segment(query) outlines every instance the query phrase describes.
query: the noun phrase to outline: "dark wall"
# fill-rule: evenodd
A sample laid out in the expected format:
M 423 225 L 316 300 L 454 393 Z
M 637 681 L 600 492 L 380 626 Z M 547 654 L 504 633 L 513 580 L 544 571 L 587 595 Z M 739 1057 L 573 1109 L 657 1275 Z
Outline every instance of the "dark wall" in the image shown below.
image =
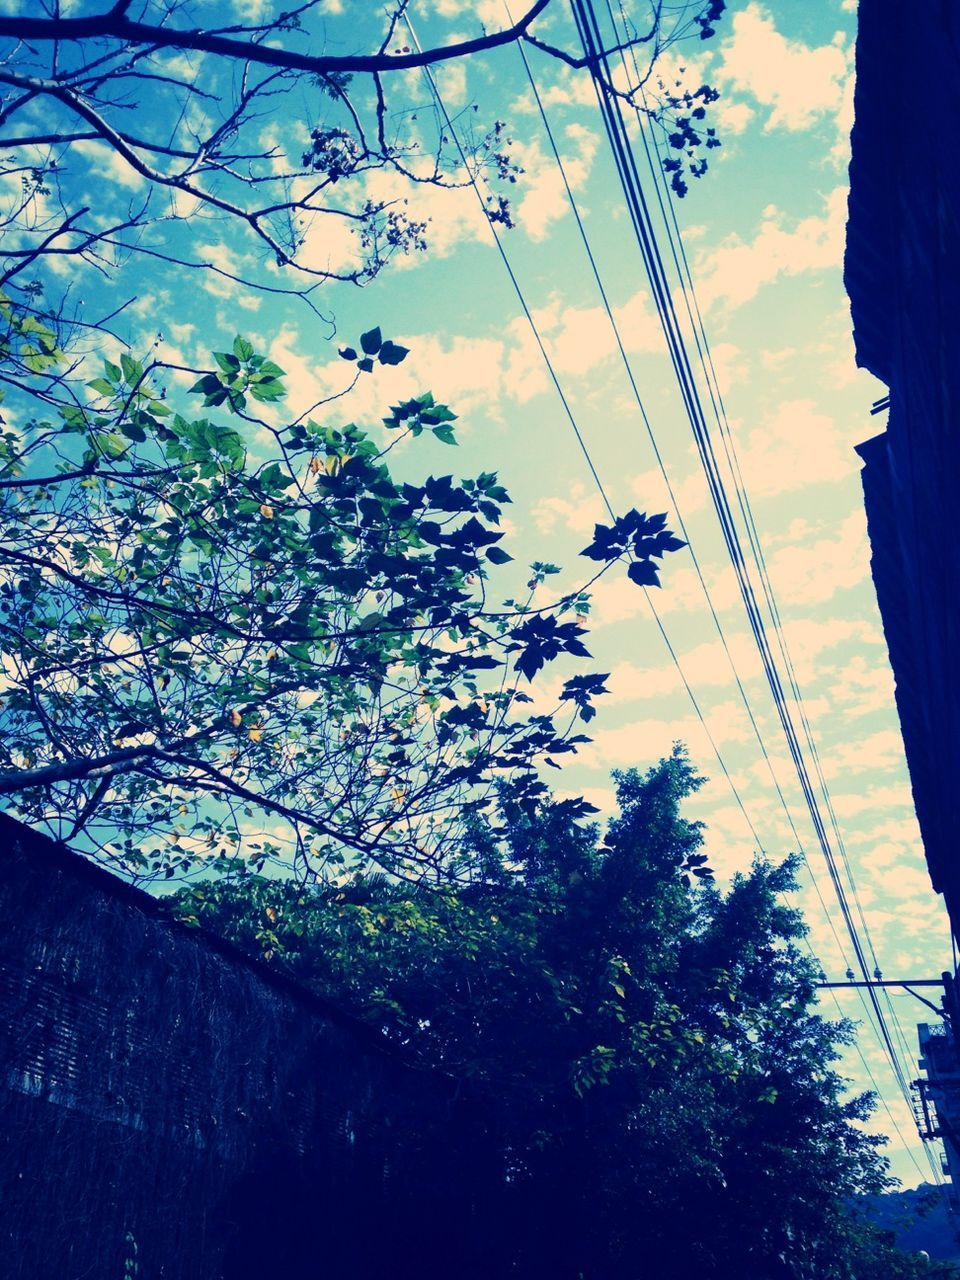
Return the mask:
M 448 1079 L 415 1071 L 370 1044 L 371 1036 L 285 982 L 166 919 L 154 902 L 0 814 L 0 1274 L 13 1280 L 194 1280 L 235 1280 L 239 1277 L 485 1276 L 495 1274 L 489 1215 L 499 1193 L 492 1148 Z
M 957 677 L 960 630 L 960 312 L 960 169 L 956 162 L 956 86 L 960 78 L 960 9 L 955 0 L 930 0 L 906 6 L 899 0 L 861 0 L 858 12 L 855 103 L 845 270 L 858 361 L 891 389 L 886 434 L 865 446 L 865 484 L 876 584 L 893 670 L 917 812 L 933 886 L 944 894 L 956 936 L 960 936 L 960 866 L 955 839 L 960 820 L 960 683 Z

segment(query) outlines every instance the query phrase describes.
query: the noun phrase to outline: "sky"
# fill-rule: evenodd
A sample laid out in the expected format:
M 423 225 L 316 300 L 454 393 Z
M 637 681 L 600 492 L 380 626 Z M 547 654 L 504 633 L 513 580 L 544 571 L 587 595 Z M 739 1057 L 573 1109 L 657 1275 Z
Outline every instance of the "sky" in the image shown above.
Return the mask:
M 884 428 L 869 410 L 886 388 L 856 368 L 842 274 L 856 13 L 853 0 L 732 0 L 714 39 L 668 50 L 660 67 L 665 80 L 715 84 L 721 96 L 710 112 L 723 144 L 676 209 L 730 425 L 809 721 L 873 945 L 887 978 L 933 977 L 950 964 L 948 920 L 926 874 L 894 703 L 893 684 L 872 584 L 856 444 Z M 184 281 L 144 264 L 128 319 L 136 342 L 160 341 L 165 358 L 201 364 L 240 330 L 288 372 L 288 406 L 297 412 L 346 384 L 336 345 L 375 325 L 411 350 L 402 366 L 380 370 L 327 410 L 328 419 L 376 424 L 391 401 L 429 389 L 458 412 L 458 450 L 423 439 L 404 448 L 397 466 L 412 473 L 497 470 L 512 496 L 507 543 L 517 562 L 497 578 L 509 596 L 522 565 L 538 558 L 564 565 L 561 590 L 586 578 L 577 555 L 605 510 L 472 191 L 396 185 L 411 217 L 427 220 L 427 251 L 396 259 L 366 288 L 328 284 L 314 297 L 328 324 L 295 300 L 257 295 L 207 272 Z M 531 50 L 531 64 L 663 458 L 786 805 L 777 796 L 687 551 L 668 557 L 654 604 L 763 849 L 773 858 L 801 845 L 830 914 L 828 919 L 806 873 L 797 900 L 807 914 L 810 941 L 829 979 L 842 980 L 850 953 L 834 898 L 750 634 L 653 306 L 588 76 Z M 509 48 L 437 71 L 437 84 L 451 113 L 505 120 L 522 173 L 511 193 L 515 225 L 501 239 L 612 505 L 673 513 L 516 49 Z M 749 866 L 757 846 L 640 590 L 622 575 L 605 578 L 594 594 L 589 647 L 610 688 L 579 758 L 551 780 L 562 794 L 584 794 L 606 814 L 613 805 L 611 769 L 652 765 L 681 739 L 708 781 L 688 809 L 707 824 L 706 852 L 721 879 Z M 910 1150 L 894 1134 L 889 1151 L 894 1171 L 909 1186 L 930 1172 L 875 1035 L 864 1029 L 859 1050 L 889 1106 L 873 1123 L 891 1133 L 891 1112 Z M 448 42 L 504 23 L 502 0 L 414 0 L 410 12 L 422 43 Z M 373 43 L 372 5 L 326 0 L 324 17 L 330 51 Z M 350 235 L 319 219 L 307 231 L 306 251 L 316 264 L 339 269 L 356 254 Z M 215 223 L 195 220 L 187 228 L 213 260 L 241 266 L 252 247 Z M 891 994 L 910 1078 L 916 1074 L 916 1022 L 929 1016 L 909 995 Z M 89 176 L 104 175 L 133 200 L 140 180 L 122 162 L 89 143 Z M 293 103 L 290 114 L 263 120 L 263 139 L 307 136 Z M 557 5 L 536 30 L 575 49 L 566 10 Z M 412 108 L 430 109 L 429 86 L 412 70 L 399 91 Z M 824 1010 L 863 1017 L 857 993 L 847 990 Z M 862 1060 L 851 1053 L 843 1066 L 859 1088 L 872 1086 Z M 237 7 L 254 20 L 268 5 L 246 0 Z M 370 190 L 382 195 L 396 179 L 379 177 Z

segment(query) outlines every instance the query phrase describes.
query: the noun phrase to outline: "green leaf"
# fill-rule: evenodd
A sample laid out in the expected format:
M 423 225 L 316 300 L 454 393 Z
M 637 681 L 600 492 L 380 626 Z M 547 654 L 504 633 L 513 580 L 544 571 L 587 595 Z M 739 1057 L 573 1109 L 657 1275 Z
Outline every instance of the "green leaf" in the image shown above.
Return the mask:
M 513 557 L 501 548 L 497 546 L 490 546 L 486 552 L 486 558 L 494 564 L 504 564 L 513 560 Z
M 631 563 L 628 569 L 628 577 L 635 583 L 642 586 L 660 586 L 658 571 L 655 565 L 650 560 L 639 560 Z
M 231 353 L 226 353 L 214 352 L 214 357 L 222 370 L 226 373 L 231 376 L 239 371 L 240 363 L 238 357 Z
M 285 394 L 285 388 L 282 382 L 275 379 L 268 379 L 262 382 L 252 382 L 248 388 L 249 392 L 256 400 L 270 402 L 282 398 Z
M 143 376 L 143 366 L 137 361 L 124 352 L 120 356 L 123 376 L 128 385 L 133 385 L 139 382 Z
M 251 343 L 239 335 L 235 337 L 233 344 L 233 353 L 239 361 L 249 361 L 254 354 L 254 349 Z
M 95 437 L 96 443 L 102 453 L 111 458 L 118 458 L 124 454 L 129 446 L 127 441 L 118 433 L 111 432 Z
M 379 350 L 379 360 L 381 364 L 388 365 L 397 365 L 403 361 L 410 350 L 387 339 L 382 345 Z
M 451 445 L 456 445 L 456 441 L 454 436 L 452 427 L 444 425 L 445 426 L 438 426 L 433 428 L 433 434 L 442 442 Z
M 362 349 L 366 355 L 371 356 L 376 355 L 380 349 L 382 344 L 382 336 L 380 328 L 377 327 L 362 334 L 360 340 L 360 344 Z
M 87 386 L 96 391 L 101 395 L 110 396 L 114 394 L 116 389 L 112 383 L 106 379 L 98 377 L 89 381 Z

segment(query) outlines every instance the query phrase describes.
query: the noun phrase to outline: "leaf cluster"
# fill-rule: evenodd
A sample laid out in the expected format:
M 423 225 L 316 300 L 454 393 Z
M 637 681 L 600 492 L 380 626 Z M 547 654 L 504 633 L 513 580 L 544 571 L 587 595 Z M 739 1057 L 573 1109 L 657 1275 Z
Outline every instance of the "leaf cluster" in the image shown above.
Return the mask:
M 518 1213 L 529 1212 L 536 1256 L 552 1273 L 637 1278 L 655 1258 L 658 1277 L 803 1276 L 849 1280 L 873 1244 L 849 1208 L 850 1197 L 888 1185 L 877 1139 L 861 1129 L 872 1101 L 847 1095 L 834 1063 L 852 1028 L 825 1021 L 812 1006 L 817 973 L 798 948 L 804 925 L 783 898 L 793 888 L 796 863 L 757 863 L 726 891 L 690 884 L 686 868 L 703 865 L 703 828 L 679 811 L 701 782 L 680 749 L 653 769 L 616 775 L 619 813 L 604 832 L 582 826 L 549 795 L 531 812 L 508 787 L 501 791 L 494 820 L 474 825 L 467 844 L 475 881 L 432 893 L 377 876 L 356 876 L 316 889 L 264 880 L 198 886 L 180 900 L 180 909 L 267 959 L 380 1029 L 408 1054 L 457 1077 L 484 1104 L 487 1130 L 496 1136 L 509 1167 Z
M 534 592 L 556 566 L 534 564 L 529 598 L 497 605 L 487 597 L 492 573 L 511 562 L 499 521 L 509 495 L 493 471 L 458 480 L 448 473 L 405 482 L 391 475 L 385 456 L 397 439 L 431 435 L 451 445 L 456 415 L 428 392 L 394 406 L 376 435 L 354 424 L 336 428 L 306 417 L 278 426 L 284 371 L 242 336 L 190 385 L 186 400 L 162 363 L 123 353 L 55 407 L 24 394 L 19 408 L 40 413 L 0 441 L 0 512 L 11 532 L 0 553 L 0 642 L 6 675 L 0 755 L 0 794 L 14 796 L 21 812 L 139 871 L 174 876 L 250 854 L 250 865 L 332 876 L 351 858 L 409 876 L 456 875 L 463 828 L 491 800 L 495 784 L 510 779 L 529 807 L 543 794 L 536 767 L 587 742 L 573 722 L 591 719 L 603 680 L 567 681 L 553 713 L 530 715 L 506 664 L 529 680 L 555 659 L 589 657 L 581 639 L 587 600 L 582 590 L 538 604 Z M 676 546 L 659 516 L 647 521 L 633 513 L 624 518 L 631 546 L 606 544 L 601 572 L 628 555 L 660 555 Z M 360 337 L 365 359 L 396 364 L 407 352 L 374 327 Z M 250 451 L 253 426 L 273 449 Z M 265 825 L 290 831 L 287 843 Z M 554 718 L 573 709 L 565 728 Z

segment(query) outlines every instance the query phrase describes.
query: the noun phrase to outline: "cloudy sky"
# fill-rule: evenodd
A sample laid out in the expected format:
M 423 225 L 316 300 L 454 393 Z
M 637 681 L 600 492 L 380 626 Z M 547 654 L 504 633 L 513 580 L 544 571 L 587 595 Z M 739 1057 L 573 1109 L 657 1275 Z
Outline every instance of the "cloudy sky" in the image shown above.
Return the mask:
M 949 963 L 948 921 L 925 873 L 893 699 L 893 687 L 873 590 L 855 445 L 883 428 L 869 408 L 885 389 L 856 368 L 841 277 L 856 14 L 854 0 L 732 2 L 714 40 L 669 50 L 661 74 L 695 88 L 705 78 L 722 92 L 710 115 L 723 143 L 676 209 L 731 429 L 820 761 L 876 953 L 886 977 L 932 977 Z M 513 498 L 508 543 L 519 564 L 541 558 L 565 565 L 562 587 L 586 577 L 576 555 L 605 511 L 473 192 L 403 187 L 392 177 L 371 180 L 371 195 L 402 194 L 412 217 L 427 220 L 428 251 L 397 260 L 367 289 L 329 285 L 316 299 L 338 334 L 294 301 L 253 295 L 209 274 L 188 293 L 161 274 L 145 274 L 134 310 L 145 341 L 161 329 L 165 356 L 197 364 L 240 329 L 289 372 L 289 404 L 298 412 L 346 382 L 335 345 L 376 324 L 412 351 L 402 367 L 381 370 L 329 410 L 330 416 L 376 424 L 390 400 L 429 389 L 459 412 L 459 450 L 417 441 L 399 461 L 413 473 L 498 469 Z M 770 761 L 764 760 L 687 551 L 669 558 L 655 607 L 762 847 L 773 856 L 801 845 L 830 915 L 828 919 L 806 874 L 800 901 L 808 915 L 811 942 L 830 978 L 842 979 L 851 951 L 750 634 L 648 289 L 588 75 L 531 51 L 532 67 L 660 450 Z M 502 241 L 612 505 L 674 514 L 516 49 L 440 69 L 438 87 L 460 128 L 475 118 L 506 120 L 522 175 L 512 191 L 515 226 Z M 709 824 L 707 851 L 722 876 L 748 866 L 757 846 L 640 589 L 613 577 L 595 592 L 590 645 L 598 670 L 612 672 L 591 744 L 554 784 L 610 811 L 612 769 L 655 762 L 680 738 L 710 781 L 689 809 Z M 503 0 L 414 0 L 410 12 L 424 44 L 466 36 L 504 24 Z M 895 1172 L 911 1184 L 928 1166 L 875 1034 L 864 1028 L 859 1047 L 910 1149 L 894 1135 L 890 1150 Z M 372 8 L 359 0 L 326 0 L 329 50 L 373 45 L 360 36 Z M 350 236 L 319 220 L 308 232 L 307 252 L 314 264 L 339 269 L 357 252 Z M 908 1076 L 916 1075 L 916 1023 L 925 1010 L 907 995 L 893 995 Z M 208 223 L 207 253 L 236 267 L 251 250 Z M 410 107 L 430 110 L 430 91 L 421 72 L 410 72 L 401 91 Z M 536 29 L 575 50 L 565 6 Z M 268 140 L 306 128 L 285 118 L 263 123 Z M 110 175 L 135 194 L 138 178 L 116 160 Z M 842 1012 L 863 1016 L 856 992 L 840 992 Z M 870 1082 L 858 1055 L 846 1064 L 859 1085 Z M 504 595 L 515 586 L 510 567 L 502 572 Z M 891 1115 L 881 1109 L 877 1125 L 891 1132 Z M 252 17 L 265 6 L 245 0 Z

